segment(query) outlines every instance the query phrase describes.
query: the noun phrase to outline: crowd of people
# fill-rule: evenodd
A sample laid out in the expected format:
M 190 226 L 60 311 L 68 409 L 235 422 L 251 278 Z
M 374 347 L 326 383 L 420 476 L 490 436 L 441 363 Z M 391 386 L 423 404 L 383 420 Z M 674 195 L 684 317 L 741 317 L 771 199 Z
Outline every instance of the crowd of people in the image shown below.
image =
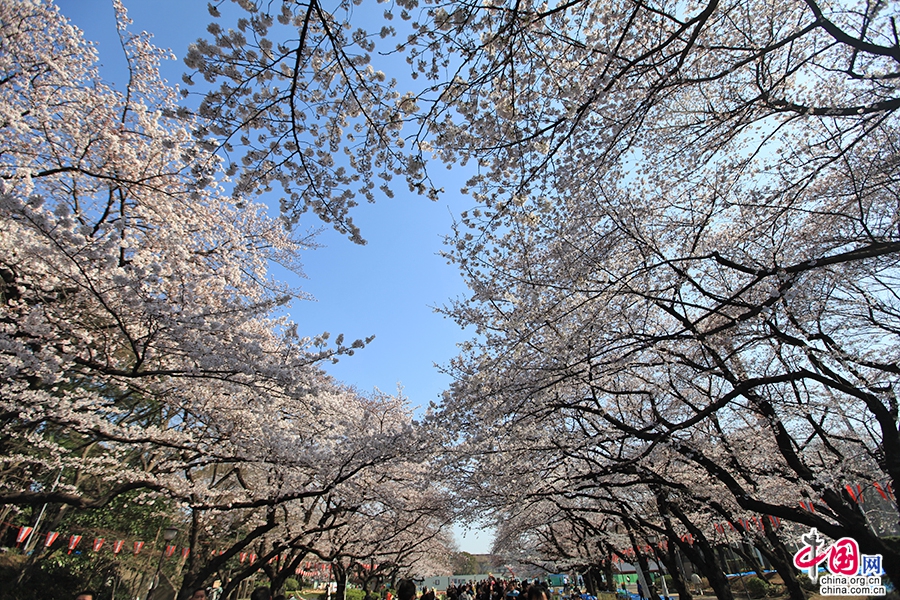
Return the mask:
M 501 580 L 491 578 L 480 582 L 448 587 L 446 591 L 447 600 L 548 600 L 550 596 L 549 589 L 546 584 L 538 580 L 533 581 Z M 423 596 L 422 600 L 429 600 Z
M 549 600 L 551 595 L 549 589 L 545 583 L 538 580 L 530 581 L 492 579 L 474 583 L 468 583 L 463 585 L 449 586 L 446 592 L 446 600 Z M 397 586 L 396 600 L 438 600 L 433 589 L 423 588 L 420 596 L 414 580 L 402 580 Z M 262 586 L 253 590 L 249 600 L 286 600 L 284 595 L 272 596 L 270 588 Z M 190 597 L 190 600 L 210 600 L 214 599 L 206 588 L 197 588 Z M 82 591 L 75 595 L 74 600 L 96 600 L 96 594 L 91 591 Z M 389 591 L 386 600 L 395 600 Z M 576 600 L 584 600 L 575 596 Z
M 250 600 L 286 600 L 285 596 L 280 594 L 273 597 L 269 587 L 262 586 L 254 589 L 250 596 Z M 190 600 L 212 600 L 206 588 L 197 588 L 190 597 Z M 96 594 L 92 591 L 87 590 L 76 593 L 74 600 L 96 600 Z

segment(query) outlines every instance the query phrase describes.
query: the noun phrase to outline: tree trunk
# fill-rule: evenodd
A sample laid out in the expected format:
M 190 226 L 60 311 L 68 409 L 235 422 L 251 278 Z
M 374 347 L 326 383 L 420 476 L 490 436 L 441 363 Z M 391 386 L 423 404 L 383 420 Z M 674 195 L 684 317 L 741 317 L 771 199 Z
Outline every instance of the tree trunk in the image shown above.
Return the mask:
M 713 589 L 718 600 L 735 600 L 720 560 L 715 555 L 714 550 L 703 535 L 699 536 L 695 535 L 693 545 L 679 541 L 678 546 L 681 550 L 708 580 L 709 584 Z
M 792 556 L 773 530 L 769 523 L 765 523 L 765 536 L 772 548 L 762 543 L 756 544 L 759 550 L 772 565 L 781 577 L 788 592 L 790 600 L 806 600 L 806 594 L 800 585 L 796 575 L 797 571 L 793 564 Z
M 179 600 L 189 597 L 193 591 L 196 580 L 196 575 L 200 568 L 198 552 L 199 544 L 199 537 L 201 526 L 201 511 L 192 507 L 191 514 L 191 525 L 189 533 L 189 547 L 191 551 L 188 555 L 185 565 L 184 576 L 182 580 L 182 585 L 177 596 Z
M 602 565 L 606 587 L 606 591 L 615 593 L 616 589 L 612 560 L 609 558 L 602 560 Z
M 332 564 L 332 574 L 336 582 L 336 590 L 335 594 L 332 598 L 332 600 L 345 600 L 346 596 L 346 590 L 348 574 L 347 570 L 340 561 L 337 561 Z
M 671 575 L 673 586 L 680 600 L 693 600 L 688 586 L 681 574 L 674 553 L 678 551 L 673 541 L 671 544 L 672 551 L 661 551 L 657 552 L 657 558 L 665 567 L 667 574 Z M 665 577 L 665 572 L 661 577 Z M 669 590 L 670 595 L 673 590 Z
M 652 600 L 660 600 L 658 591 L 653 581 L 649 568 L 649 564 L 645 555 L 639 550 L 641 549 L 635 546 L 635 554 L 639 569 L 644 575 L 646 587 L 646 597 Z
M 740 556 L 745 562 L 755 572 L 757 577 L 761 579 L 766 580 L 763 568 L 758 559 L 752 552 L 749 552 L 744 544 L 738 544 L 733 547 L 734 552 Z
M 270 507 L 267 517 L 267 522 L 258 526 L 218 555 L 214 557 L 201 567 L 195 562 L 190 565 L 177 596 L 178 600 L 185 600 L 190 597 L 193 588 L 200 587 L 213 575 L 219 571 L 225 564 L 253 541 L 265 534 L 276 526 L 274 511 Z M 258 562 L 240 570 L 226 586 L 222 593 L 226 595 L 242 581 L 260 569 Z M 197 546 L 193 546 L 190 556 L 194 556 Z M 202 557 L 197 557 L 198 562 Z
M 364 600 L 373 600 L 374 596 L 371 593 L 370 587 L 371 583 L 371 577 L 365 576 L 363 579 L 363 584 L 362 589 L 364 593 Z
M 300 565 L 306 554 L 302 552 L 298 552 L 294 557 L 289 560 L 281 561 L 276 562 L 277 568 L 270 577 L 272 597 L 279 594 L 287 579 L 295 574 L 296 569 Z
M 668 573 L 672 575 L 673 583 L 680 600 L 692 600 L 690 589 L 682 574 L 677 553 L 680 540 L 675 531 L 672 521 L 669 502 L 662 493 L 655 493 L 658 510 L 663 519 L 666 530 L 666 537 L 668 541 L 665 551 L 657 549 L 657 557 L 665 566 Z
M 584 572 L 583 577 L 586 589 L 588 594 L 592 596 L 597 596 L 599 591 L 595 580 L 595 571 L 596 569 L 594 565 L 592 565 Z

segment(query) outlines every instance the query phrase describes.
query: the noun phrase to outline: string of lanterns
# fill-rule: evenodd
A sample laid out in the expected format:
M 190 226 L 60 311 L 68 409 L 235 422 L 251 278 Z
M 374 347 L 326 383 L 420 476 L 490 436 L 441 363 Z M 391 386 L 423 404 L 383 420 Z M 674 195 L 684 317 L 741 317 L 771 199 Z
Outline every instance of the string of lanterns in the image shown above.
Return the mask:
M 295 573 L 309 578 L 330 576 L 331 565 L 327 563 L 312 563 L 308 562 L 296 567 Z M 93 539 L 91 550 L 96 553 L 101 551 L 105 546 L 111 548 L 114 555 L 118 555 L 125 549 L 126 540 L 117 540 L 106 546 L 107 538 L 98 537 Z M 30 526 L 20 526 L 16 540 L 17 547 L 21 546 L 32 535 L 34 528 Z M 68 555 L 77 550 L 83 539 L 83 535 L 77 534 L 71 534 L 66 545 Z M 238 556 L 239 562 L 242 564 L 249 560 L 249 565 L 257 562 L 258 554 L 251 552 L 240 552 Z M 43 547 L 49 548 L 55 544 L 60 536 L 59 532 L 53 531 L 46 534 Z M 136 556 L 140 554 L 145 545 L 145 541 L 134 541 L 129 549 L 132 554 Z M 178 547 L 170 544 L 165 546 L 163 553 L 163 558 L 171 558 L 176 555 Z M 181 559 L 186 559 L 190 554 L 191 548 L 183 547 L 179 552 Z M 281 559 L 280 555 L 269 559 L 269 564 Z M 212 550 L 212 555 L 223 554 L 225 551 Z

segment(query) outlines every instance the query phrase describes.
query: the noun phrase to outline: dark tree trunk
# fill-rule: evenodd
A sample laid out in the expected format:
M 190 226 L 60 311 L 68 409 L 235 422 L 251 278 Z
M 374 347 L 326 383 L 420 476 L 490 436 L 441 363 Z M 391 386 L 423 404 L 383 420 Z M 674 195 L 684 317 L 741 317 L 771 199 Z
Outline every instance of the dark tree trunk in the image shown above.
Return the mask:
M 333 600 L 345 600 L 346 596 L 346 590 L 348 574 L 348 569 L 344 567 L 340 561 L 335 561 L 332 565 L 332 574 L 336 583 L 336 592 L 332 599 Z
M 595 565 L 591 565 L 583 574 L 584 581 L 589 595 L 593 596 L 597 596 L 599 591 L 596 578 L 599 574 Z
M 781 577 L 788 592 L 790 600 L 806 600 L 806 595 L 796 576 L 796 569 L 793 564 L 793 557 L 775 533 L 770 524 L 765 522 L 765 535 L 771 547 L 760 542 L 757 547 Z
M 681 540 L 675 531 L 669 509 L 669 503 L 662 493 L 655 493 L 657 506 L 665 527 L 668 543 L 665 551 L 657 549 L 657 557 L 665 566 L 668 573 L 672 575 L 673 583 L 680 600 L 692 600 L 692 595 L 689 588 L 682 575 L 682 571 L 679 567 L 678 550 L 678 545 Z
M 191 550 L 187 558 L 182 586 L 177 596 L 179 600 L 190 596 L 195 588 L 196 576 L 200 566 L 198 562 L 200 558 L 197 551 L 199 547 L 199 534 L 201 526 L 200 521 L 200 511 L 196 509 L 192 509 L 191 514 L 191 524 L 189 534 L 189 547 Z
M 761 579 L 766 580 L 763 567 L 757 557 L 750 551 L 747 548 L 744 544 L 738 544 L 732 548 L 745 562 L 755 572 L 757 577 Z
M 684 580 L 678 566 L 674 553 L 678 551 L 673 541 L 670 545 L 671 550 L 657 552 L 657 558 L 665 567 L 667 574 L 671 576 L 674 590 L 678 595 L 680 600 L 692 600 L 692 596 L 687 584 Z M 668 590 L 671 596 L 672 590 Z M 660 576 L 665 577 L 666 573 Z
M 608 558 L 603 560 L 602 564 L 606 589 L 606 591 L 611 592 L 615 592 L 616 590 L 613 568 L 612 560 Z
M 719 600 L 735 600 L 730 585 L 725 575 L 724 569 L 709 542 L 699 529 L 694 526 L 677 508 L 673 506 L 673 514 L 689 528 L 693 536 L 694 543 L 690 544 L 677 539 L 677 546 L 701 572 L 707 579 L 715 594 Z
M 275 576 L 270 578 L 272 584 L 271 589 L 273 597 L 278 594 L 288 578 L 295 574 L 296 570 L 307 555 L 303 552 L 298 552 L 293 558 L 279 563 L 280 568 L 275 574 Z

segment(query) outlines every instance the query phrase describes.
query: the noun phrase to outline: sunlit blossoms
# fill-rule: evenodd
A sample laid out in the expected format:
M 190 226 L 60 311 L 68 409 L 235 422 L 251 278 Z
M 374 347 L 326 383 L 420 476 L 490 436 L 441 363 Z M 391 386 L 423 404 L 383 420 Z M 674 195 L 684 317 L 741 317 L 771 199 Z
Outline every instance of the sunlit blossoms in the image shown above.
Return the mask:
M 267 271 L 273 262 L 297 270 L 304 242 L 239 191 L 227 194 L 222 162 L 196 134 L 201 125 L 175 104 L 175 93 L 159 79 L 158 61 L 165 54 L 151 45 L 148 36 L 131 34 L 123 6 L 116 3 L 120 35 L 131 75 L 125 90 L 116 91 L 97 76 L 95 50 L 46 2 L 20 1 L 0 6 L 0 111 L 0 405 L 2 440 L 0 503 L 31 508 L 51 502 L 60 516 L 69 508 L 107 507 L 123 494 L 150 505 L 157 499 L 178 506 L 190 529 L 182 595 L 214 575 L 226 561 L 278 528 L 285 535 L 267 548 L 295 550 L 300 558 L 325 551 L 323 537 L 349 524 L 344 515 L 356 505 L 392 502 L 390 493 L 377 494 L 362 483 L 404 473 L 394 460 L 411 460 L 418 448 L 411 416 L 402 399 L 386 395 L 365 395 L 334 382 L 316 365 L 366 343 L 299 335 L 298 326 L 275 313 L 302 293 L 274 280 Z M 412 535 L 435 528 L 442 518 L 439 498 L 425 503 L 430 518 L 414 522 Z M 227 530 L 230 544 L 211 557 L 199 549 Z M 307 518 L 287 533 L 288 518 L 305 511 Z M 414 515 L 420 500 L 409 498 L 408 513 Z M 373 535 L 356 525 L 357 536 Z M 414 560 L 397 563 L 408 570 Z
M 280 582 L 303 554 L 314 554 L 345 573 L 378 559 L 392 572 L 433 563 L 428 553 L 445 545 L 446 506 L 428 482 L 439 475 L 466 517 L 487 516 L 499 525 L 497 549 L 526 549 L 531 563 L 579 568 L 610 585 L 613 559 L 665 564 L 681 597 L 692 594 L 675 563 L 686 556 L 723 600 L 733 597 L 718 549 L 741 540 L 779 571 L 792 598 L 803 599 L 788 544 L 801 525 L 835 539 L 852 534 L 863 553 L 882 556 L 886 574 L 900 581 L 896 501 L 889 496 L 900 480 L 897 259 L 900 243 L 897 176 L 900 45 L 896 3 L 842 2 L 504 2 L 399 1 L 374 8 L 341 1 L 210 3 L 211 23 L 187 53 L 183 107 L 158 79 L 159 49 L 129 32 L 123 7 L 116 5 L 132 80 L 123 93 L 98 80 L 93 51 L 50 5 L 22 0 L 3 4 L 0 86 L 0 399 L 3 453 L 0 500 L 17 505 L 101 506 L 132 491 L 181 503 L 195 537 L 221 529 L 237 532 L 221 554 L 187 563 L 188 582 L 200 582 L 254 543 L 260 560 L 290 555 L 269 577 Z M 425 437 L 400 398 L 361 394 L 326 377 L 316 364 L 366 344 L 304 336 L 278 310 L 300 294 L 271 279 L 270 262 L 298 268 L 296 224 L 309 211 L 360 244 L 365 237 L 352 220 L 355 204 L 404 191 L 437 198 L 435 162 L 466 169 L 458 184 L 475 205 L 459 215 L 445 250 L 472 290 L 442 311 L 475 333 L 446 368 L 456 380 L 428 417 Z M 862 484 L 881 494 L 883 507 L 867 513 L 858 504 Z M 255 201 L 276 192 L 282 219 L 272 220 Z M 385 483 L 422 490 L 410 495 L 383 492 Z M 393 527 L 397 547 L 377 548 Z

